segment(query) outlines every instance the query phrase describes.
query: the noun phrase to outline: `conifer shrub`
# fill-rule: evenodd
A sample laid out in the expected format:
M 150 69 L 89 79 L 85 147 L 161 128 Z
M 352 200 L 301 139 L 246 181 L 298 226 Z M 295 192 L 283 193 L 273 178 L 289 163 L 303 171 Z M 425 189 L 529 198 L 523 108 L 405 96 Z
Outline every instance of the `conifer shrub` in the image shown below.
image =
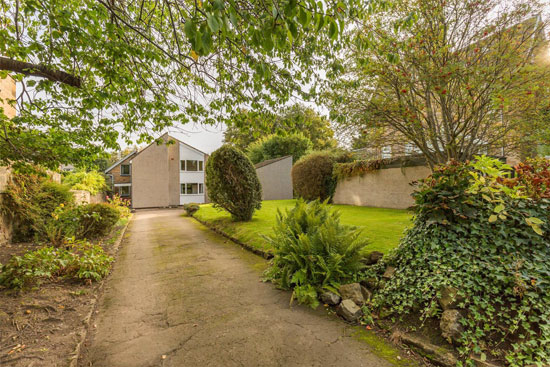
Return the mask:
M 255 169 L 250 160 L 245 154 L 236 148 L 229 145 L 225 145 L 213 152 L 207 161 L 206 168 L 206 184 L 208 191 L 208 195 L 215 207 L 222 208 L 231 214 L 234 220 L 241 221 L 250 221 L 255 210 L 261 208 L 262 189 Z
M 442 309 L 438 301 L 442 296 L 441 290 L 450 287 L 456 289 L 458 302 L 455 306 L 461 313 L 463 330 L 458 341 L 462 364 L 471 365 L 470 355 L 474 354 L 481 358 L 514 366 L 546 365 L 550 363 L 550 228 L 550 173 L 548 161 L 531 161 L 519 166 L 513 178 L 509 166 L 487 157 L 477 157 L 475 161 L 468 163 L 452 162 L 448 165 L 436 169 L 431 176 L 421 182 L 414 193 L 416 214 L 413 227 L 407 231 L 399 246 L 379 263 L 361 275 L 366 279 L 378 278 L 382 286 L 373 299 L 374 306 L 383 307 L 397 315 L 415 314 L 422 319 L 441 316 Z M 391 279 L 382 280 L 382 275 L 389 264 L 397 269 Z
M 266 273 L 266 278 L 272 281 L 282 289 L 293 289 L 293 297 L 300 303 L 308 304 L 314 308 L 318 305 L 318 292 L 325 290 L 337 292 L 339 285 L 352 281 L 357 274 L 363 267 L 361 260 L 365 255 L 367 240 L 360 238 L 361 230 L 354 227 L 341 224 L 339 211 L 331 210 L 327 202 L 314 201 L 307 203 L 300 198 L 296 203 L 295 207 L 285 213 L 278 212 L 276 225 L 272 236 L 267 237 L 268 241 L 273 248 L 274 256 Z

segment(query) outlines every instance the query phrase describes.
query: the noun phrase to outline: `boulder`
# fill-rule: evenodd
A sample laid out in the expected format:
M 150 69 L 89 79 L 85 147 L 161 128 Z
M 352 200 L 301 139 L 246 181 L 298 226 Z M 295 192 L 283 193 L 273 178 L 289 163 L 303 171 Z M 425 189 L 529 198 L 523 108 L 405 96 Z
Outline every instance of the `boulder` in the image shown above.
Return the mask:
M 365 302 L 370 300 L 372 296 L 372 293 L 365 287 L 361 285 L 361 292 L 363 296 Z
M 445 286 L 440 288 L 441 299 L 440 297 L 439 302 L 443 310 L 452 309 L 457 308 L 458 304 L 464 301 L 464 298 L 458 295 L 458 291 L 455 287 Z
M 385 271 L 383 275 L 383 278 L 389 279 L 392 278 L 396 270 L 396 268 L 392 266 L 388 266 Z
M 320 297 L 322 302 L 329 305 L 334 306 L 339 304 L 341 300 L 341 297 L 334 293 L 329 291 L 325 291 L 327 292 L 322 293 Z
M 337 314 L 345 319 L 346 321 L 354 323 L 357 322 L 362 315 L 362 311 L 356 304 L 356 303 L 349 299 L 344 299 L 340 304 L 337 309 Z
M 372 290 L 376 290 L 378 287 L 378 282 L 377 278 L 373 277 L 369 277 L 371 278 L 364 279 L 360 281 L 360 284 L 368 289 Z
M 368 253 L 362 261 L 365 265 L 373 265 L 379 262 L 380 260 L 384 256 L 383 253 L 382 253 L 378 251 L 373 251 L 369 253 Z
M 362 289 L 361 285 L 358 283 L 353 283 L 349 284 L 341 285 L 339 289 L 340 294 L 343 300 L 349 299 L 356 303 L 358 306 L 362 306 L 364 304 L 365 300 Z
M 440 322 L 440 328 L 442 332 L 442 336 L 451 342 L 456 343 L 460 337 L 463 331 L 463 327 L 461 323 L 460 324 L 460 319 L 463 317 L 460 311 L 455 309 L 449 309 L 444 311 L 443 311 Z

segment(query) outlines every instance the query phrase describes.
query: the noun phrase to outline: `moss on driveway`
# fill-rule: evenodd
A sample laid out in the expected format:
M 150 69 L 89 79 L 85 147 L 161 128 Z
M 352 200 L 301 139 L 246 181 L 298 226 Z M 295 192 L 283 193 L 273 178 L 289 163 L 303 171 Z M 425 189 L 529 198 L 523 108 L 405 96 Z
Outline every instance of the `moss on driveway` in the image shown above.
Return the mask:
M 357 226 L 363 229 L 362 235 L 370 239 L 370 248 L 385 253 L 397 246 L 405 228 L 411 224 L 411 213 L 405 210 L 388 209 L 342 205 L 333 205 L 334 209 L 340 210 L 342 223 Z M 284 211 L 294 206 L 296 200 L 274 200 L 263 202 L 261 210 L 255 212 L 253 219 L 249 222 L 234 222 L 227 212 L 213 208 L 211 204 L 201 205 L 201 209 L 194 215 L 200 220 L 216 227 L 228 235 L 261 250 L 270 251 L 269 245 L 263 236 L 273 234 L 272 228 L 276 221 L 277 210 Z

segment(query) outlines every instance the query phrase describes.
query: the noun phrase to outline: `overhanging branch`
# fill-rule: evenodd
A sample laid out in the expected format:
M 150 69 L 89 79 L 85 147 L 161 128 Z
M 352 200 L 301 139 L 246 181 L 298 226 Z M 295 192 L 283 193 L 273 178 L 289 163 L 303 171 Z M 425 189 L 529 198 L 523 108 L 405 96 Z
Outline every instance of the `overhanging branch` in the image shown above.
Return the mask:
M 55 82 L 60 82 L 80 89 L 82 82 L 81 78 L 65 72 L 57 70 L 53 70 L 46 66 L 16 60 L 0 56 L 0 70 L 4 70 L 19 73 L 26 75 L 45 78 Z

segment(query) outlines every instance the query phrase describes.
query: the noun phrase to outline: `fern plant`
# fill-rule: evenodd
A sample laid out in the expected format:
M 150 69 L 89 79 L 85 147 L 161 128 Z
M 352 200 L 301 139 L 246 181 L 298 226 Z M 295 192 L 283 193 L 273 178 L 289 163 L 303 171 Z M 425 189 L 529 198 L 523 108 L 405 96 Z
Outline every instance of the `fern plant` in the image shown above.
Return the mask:
M 365 256 L 365 251 L 368 241 L 360 237 L 361 230 L 355 227 L 340 224 L 340 212 L 331 209 L 326 202 L 315 201 L 307 203 L 303 200 L 298 200 L 295 207 L 285 213 L 278 212 L 276 225 L 274 227 L 274 235 L 266 238 L 274 250 L 274 257 L 265 277 L 284 289 L 294 289 L 293 296 L 300 303 L 305 303 L 315 308 L 318 304 L 317 293 L 322 290 L 336 291 L 340 284 L 353 280 L 358 271 L 362 269 L 363 265 L 360 260 Z

